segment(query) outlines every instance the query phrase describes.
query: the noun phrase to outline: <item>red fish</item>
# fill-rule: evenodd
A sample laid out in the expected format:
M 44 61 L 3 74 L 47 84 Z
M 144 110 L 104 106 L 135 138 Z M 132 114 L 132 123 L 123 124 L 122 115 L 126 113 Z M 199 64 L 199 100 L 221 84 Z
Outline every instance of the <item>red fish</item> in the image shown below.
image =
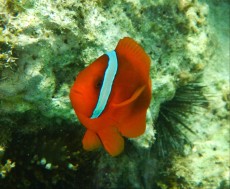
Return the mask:
M 124 137 L 133 138 L 140 136 L 144 133 L 146 126 L 146 112 L 151 100 L 151 82 L 149 74 L 150 68 L 150 59 L 142 47 L 129 37 L 125 37 L 119 41 L 115 50 L 104 54 L 79 73 L 70 91 L 70 98 L 72 105 L 79 120 L 87 129 L 82 141 L 84 150 L 93 150 L 103 146 L 108 153 L 112 156 L 120 155 L 124 148 Z

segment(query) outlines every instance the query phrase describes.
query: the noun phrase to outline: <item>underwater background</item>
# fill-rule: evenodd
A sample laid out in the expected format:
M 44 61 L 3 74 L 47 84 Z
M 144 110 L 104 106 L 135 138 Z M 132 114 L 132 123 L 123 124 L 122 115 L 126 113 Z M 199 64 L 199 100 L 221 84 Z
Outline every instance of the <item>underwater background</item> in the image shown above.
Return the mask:
M 230 71 L 229 58 L 229 16 L 230 1 L 225 0 L 92 0 L 0 0 L 0 189 L 78 188 L 87 189 L 220 189 L 226 189 L 230 187 L 229 179 L 230 153 L 229 148 L 230 96 L 229 75 Z M 117 157 L 111 157 L 102 149 L 90 152 L 83 151 L 81 142 L 85 129 L 78 121 L 70 104 L 69 91 L 77 74 L 98 57 L 108 51 L 113 50 L 119 40 L 126 36 L 131 37 L 141 44 L 151 59 L 152 99 L 147 115 L 147 126 L 145 134 L 135 139 L 125 139 L 125 151 Z

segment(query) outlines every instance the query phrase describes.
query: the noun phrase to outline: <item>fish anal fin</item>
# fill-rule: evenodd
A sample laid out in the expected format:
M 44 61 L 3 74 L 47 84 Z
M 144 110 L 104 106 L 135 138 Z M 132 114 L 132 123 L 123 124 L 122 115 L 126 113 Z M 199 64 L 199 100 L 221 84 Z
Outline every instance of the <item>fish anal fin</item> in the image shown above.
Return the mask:
M 104 129 L 99 131 L 98 134 L 106 151 L 112 156 L 116 156 L 120 154 L 124 149 L 124 140 L 123 138 L 118 131 L 117 128 L 110 126 L 108 126 L 108 127 Z
M 85 150 L 90 151 L 94 150 L 100 147 L 101 146 L 101 142 L 99 138 L 96 133 L 88 129 L 87 130 L 84 136 L 82 141 L 83 147 Z

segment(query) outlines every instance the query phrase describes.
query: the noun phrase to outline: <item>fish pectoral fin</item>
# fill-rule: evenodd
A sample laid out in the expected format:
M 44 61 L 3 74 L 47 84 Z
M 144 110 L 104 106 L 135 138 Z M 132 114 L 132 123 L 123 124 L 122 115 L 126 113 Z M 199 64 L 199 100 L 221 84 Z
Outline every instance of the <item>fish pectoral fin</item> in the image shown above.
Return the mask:
M 102 145 L 100 140 L 97 134 L 94 132 L 88 129 L 87 130 L 84 136 L 82 141 L 83 147 L 85 150 L 90 151 L 94 150 L 98 148 Z
M 117 128 L 111 126 L 99 131 L 98 130 L 98 134 L 105 149 L 111 156 L 116 156 L 120 154 L 124 149 L 124 140 L 120 133 L 118 132 Z
M 144 90 L 145 88 L 145 86 L 140 86 L 142 87 L 137 88 L 135 92 L 134 92 L 130 98 L 122 102 L 117 104 L 113 104 L 113 107 L 122 107 L 129 104 L 137 99 L 141 94 Z

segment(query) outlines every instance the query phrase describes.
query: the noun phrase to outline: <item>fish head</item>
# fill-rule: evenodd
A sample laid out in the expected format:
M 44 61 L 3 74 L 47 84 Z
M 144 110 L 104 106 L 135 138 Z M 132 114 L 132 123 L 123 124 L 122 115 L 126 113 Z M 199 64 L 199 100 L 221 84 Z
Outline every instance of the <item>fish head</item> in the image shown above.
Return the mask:
M 70 91 L 70 97 L 71 103 L 74 109 L 76 114 L 82 114 L 87 117 L 90 118 L 96 105 L 100 92 L 104 77 L 104 73 L 106 69 L 107 65 L 108 59 L 106 55 L 103 55 L 100 57 L 87 67 L 78 74 L 74 83 Z

